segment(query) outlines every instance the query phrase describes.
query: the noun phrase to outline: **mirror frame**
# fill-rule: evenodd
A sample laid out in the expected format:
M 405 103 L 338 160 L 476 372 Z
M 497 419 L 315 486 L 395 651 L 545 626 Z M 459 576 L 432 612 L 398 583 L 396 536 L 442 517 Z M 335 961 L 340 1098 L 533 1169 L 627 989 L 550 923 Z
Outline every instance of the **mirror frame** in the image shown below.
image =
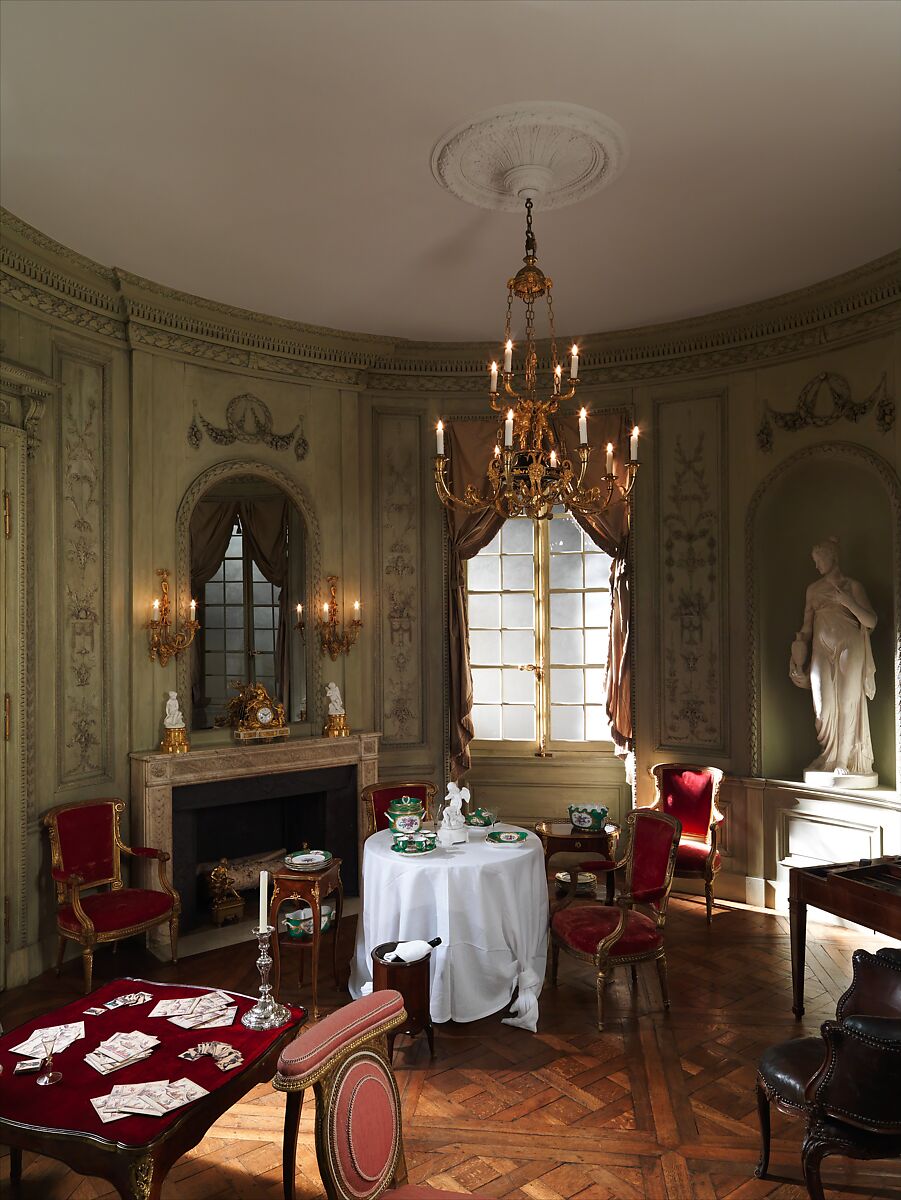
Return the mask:
M 190 600 L 190 520 L 197 502 L 211 488 L 227 480 L 243 477 L 255 477 L 279 487 L 297 508 L 305 524 L 304 550 L 305 610 L 309 615 L 319 610 L 320 598 L 321 564 L 321 541 L 318 521 L 304 489 L 295 481 L 278 469 L 254 460 L 229 460 L 210 467 L 197 476 L 186 491 L 179 505 L 176 520 L 176 612 L 187 613 Z M 322 724 L 324 707 L 321 656 L 311 644 L 309 628 L 306 633 L 307 653 L 307 716 L 315 736 L 317 728 Z M 176 658 L 176 683 L 186 725 L 192 734 L 210 734 L 211 730 L 194 730 L 188 653 L 183 653 Z

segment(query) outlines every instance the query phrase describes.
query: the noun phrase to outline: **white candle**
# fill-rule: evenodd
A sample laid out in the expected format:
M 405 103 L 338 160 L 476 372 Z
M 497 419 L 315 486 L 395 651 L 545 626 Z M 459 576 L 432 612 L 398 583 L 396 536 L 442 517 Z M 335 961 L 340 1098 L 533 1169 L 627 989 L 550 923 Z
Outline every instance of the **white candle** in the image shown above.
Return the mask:
M 437 453 L 438 456 L 444 456 L 444 429 L 443 422 L 439 419 L 436 429 Z
M 498 377 L 498 366 L 497 362 L 493 361 L 490 367 L 490 393 L 497 393 Z
M 587 445 L 587 411 L 584 407 L 580 410 L 579 419 L 579 440 L 581 445 Z
M 606 475 L 613 475 L 613 444 L 608 442 L 606 449 Z
M 579 364 L 578 347 L 574 344 L 571 349 L 570 379 L 578 379 L 578 370 Z
M 560 390 L 562 371 L 562 367 L 559 363 L 555 369 L 554 388 L 555 394 L 559 394 Z
M 327 619 L 329 615 L 329 605 L 327 602 L 323 604 L 323 614 Z
M 197 601 L 192 598 L 190 602 L 190 610 L 191 620 L 195 620 Z
M 504 444 L 506 448 L 512 447 L 513 439 L 513 410 L 509 408 L 504 426 Z
M 155 620 L 159 619 L 159 615 L 160 605 L 159 599 L 154 599 L 152 604 L 153 612 L 153 619 Z
M 509 374 L 512 370 L 512 355 L 513 345 L 512 340 L 508 339 L 505 345 L 504 364 L 504 373 Z
M 296 607 L 297 617 L 298 622 L 302 619 L 302 604 L 298 603 Z
M 556 468 L 557 464 L 557 456 L 555 450 L 550 450 L 550 464 L 551 468 Z
M 495 444 L 494 451 L 494 457 L 497 458 L 499 457 L 501 452 L 499 445 Z
M 630 439 L 630 458 L 633 463 L 638 463 L 638 443 L 639 429 L 637 425 L 633 427 Z
M 268 871 L 264 870 L 260 872 L 259 887 L 259 929 L 264 930 L 268 925 L 268 883 L 269 875 Z
M 360 612 L 360 604 L 359 600 L 354 600 L 354 618 L 359 620 Z

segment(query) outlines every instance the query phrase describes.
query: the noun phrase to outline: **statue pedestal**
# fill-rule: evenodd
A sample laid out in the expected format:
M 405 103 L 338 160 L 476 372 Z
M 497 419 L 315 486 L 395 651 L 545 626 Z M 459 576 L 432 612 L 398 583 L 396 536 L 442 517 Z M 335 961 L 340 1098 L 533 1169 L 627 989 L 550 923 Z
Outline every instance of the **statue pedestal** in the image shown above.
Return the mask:
M 854 791 L 878 788 L 878 775 L 874 773 L 870 774 L 836 774 L 830 771 L 819 771 L 805 770 L 804 775 L 804 782 L 809 785 L 824 788 L 832 788 L 836 790 L 849 790 Z
M 189 752 L 190 748 L 185 727 L 178 728 L 164 728 L 164 738 L 160 745 L 160 751 L 164 753 L 175 754 L 181 754 Z

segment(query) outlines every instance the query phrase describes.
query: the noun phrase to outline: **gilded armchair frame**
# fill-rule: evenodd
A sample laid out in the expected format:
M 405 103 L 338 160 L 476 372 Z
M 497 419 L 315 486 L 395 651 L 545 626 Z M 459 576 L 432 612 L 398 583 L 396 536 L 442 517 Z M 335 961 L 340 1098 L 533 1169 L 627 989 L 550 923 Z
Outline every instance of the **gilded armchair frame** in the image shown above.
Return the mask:
M 431 821 L 435 818 L 433 806 L 438 790 L 434 783 L 424 780 L 408 780 L 406 781 L 383 781 L 365 786 L 360 792 L 360 803 L 364 819 L 363 828 L 363 836 L 364 840 L 376 832 L 376 823 L 374 794 L 387 788 L 394 790 L 414 788 L 420 790 L 425 789 L 425 797 L 423 804 L 425 821 Z
M 654 921 L 657 930 L 662 930 L 665 924 L 669 897 L 674 874 L 676 855 L 681 834 L 681 824 L 676 818 L 652 808 L 633 809 L 625 819 L 630 831 L 627 853 L 616 865 L 616 871 L 626 868 L 625 891 L 616 898 L 615 903 L 620 910 L 618 922 L 614 929 L 599 942 L 593 954 L 586 953 L 568 945 L 552 930 L 552 985 L 557 985 L 560 948 L 574 958 L 594 964 L 596 972 L 597 1026 L 602 1032 L 604 1001 L 607 976 L 612 967 L 629 964 L 635 980 L 635 966 L 640 962 L 653 961 L 656 965 L 664 1008 L 669 1010 L 669 1000 L 665 953 L 663 944 L 653 950 L 629 955 L 615 955 L 611 952 L 624 934 L 628 910 L 635 908 L 642 910 Z M 636 899 L 633 893 L 635 826 L 637 820 L 657 820 L 665 823 L 673 829 L 674 835 L 670 849 L 660 899 L 652 905 Z M 558 907 L 557 911 L 573 902 L 576 894 L 572 874 L 570 890 Z
M 80 927 L 76 930 L 64 927 L 57 918 L 58 944 L 56 974 L 60 974 L 67 940 L 81 944 L 85 994 L 91 991 L 94 947 L 99 944 L 112 943 L 146 931 L 164 922 L 169 924 L 172 961 L 177 963 L 177 947 L 180 906 L 180 898 L 167 879 L 165 865 L 170 856 L 167 852 L 147 847 L 130 847 L 123 842 L 120 829 L 120 817 L 125 808 L 124 801 L 112 798 L 99 798 L 58 805 L 43 813 L 42 822 L 48 832 L 51 851 L 51 873 L 55 886 L 57 909 L 69 902 Z M 81 891 L 109 885 L 111 893 L 123 889 L 121 863 L 123 854 L 137 858 L 157 858 L 160 889 L 172 899 L 172 909 L 167 913 L 124 928 L 98 932 L 81 904 Z M 109 876 L 87 880 L 75 872 L 66 872 L 57 819 L 64 813 L 103 805 L 110 805 L 112 825 L 112 872 Z
M 707 774 L 712 778 L 711 817 L 707 838 L 708 851 L 702 868 L 698 870 L 684 869 L 676 871 L 676 878 L 700 878 L 704 880 L 707 924 L 711 926 L 714 898 L 714 881 L 721 868 L 716 862 L 718 847 L 718 829 L 726 817 L 717 806 L 724 775 L 723 769 L 710 766 L 671 762 L 655 764 L 647 770 L 654 780 L 655 798 L 651 808 L 662 812 L 662 781 L 664 772 L 670 770 L 681 770 Z

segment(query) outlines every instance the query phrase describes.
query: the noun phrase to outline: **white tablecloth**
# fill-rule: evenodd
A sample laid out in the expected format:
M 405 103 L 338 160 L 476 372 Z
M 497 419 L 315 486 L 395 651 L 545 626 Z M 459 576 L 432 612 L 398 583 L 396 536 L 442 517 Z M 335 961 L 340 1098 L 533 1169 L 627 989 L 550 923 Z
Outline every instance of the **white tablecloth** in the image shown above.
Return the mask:
M 543 850 L 540 840 L 530 832 L 525 844 L 509 846 L 486 844 L 485 831 L 472 829 L 469 843 L 419 856 L 404 856 L 391 851 L 393 834 L 385 829 L 365 840 L 363 862 L 363 900 L 350 979 L 350 993 L 357 998 L 371 981 L 371 951 L 383 942 L 441 937 L 443 943 L 431 953 L 431 1014 L 434 1022 L 478 1020 L 507 1006 L 517 986 L 523 1003 L 518 1002 L 512 1022 L 534 1031 L 538 1015 L 537 1002 L 545 971 L 548 923 L 548 902 Z

